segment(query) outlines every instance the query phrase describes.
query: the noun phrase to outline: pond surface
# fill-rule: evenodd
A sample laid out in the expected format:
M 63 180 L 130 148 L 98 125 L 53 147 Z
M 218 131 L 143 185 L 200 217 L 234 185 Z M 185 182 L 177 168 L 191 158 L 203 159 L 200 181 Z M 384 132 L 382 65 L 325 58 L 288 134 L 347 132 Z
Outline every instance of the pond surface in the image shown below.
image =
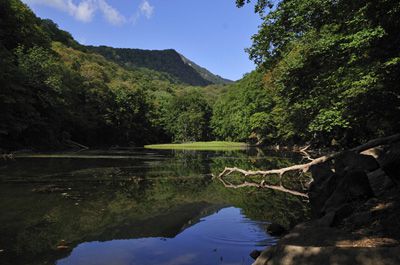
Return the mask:
M 301 199 L 274 191 L 251 189 L 228 189 L 211 178 L 211 174 L 218 174 L 226 166 L 235 166 L 250 169 L 283 167 L 301 159 L 294 154 L 264 152 L 260 150 L 224 151 L 175 151 L 137 149 L 129 151 L 88 151 L 77 153 L 19 155 L 13 161 L 0 161 L 0 264 L 61 264 L 137 265 L 156 264 L 196 265 L 219 264 L 251 264 L 250 252 L 255 249 L 261 249 L 275 244 L 276 240 L 265 232 L 265 227 L 270 221 L 289 226 L 307 217 L 307 208 Z

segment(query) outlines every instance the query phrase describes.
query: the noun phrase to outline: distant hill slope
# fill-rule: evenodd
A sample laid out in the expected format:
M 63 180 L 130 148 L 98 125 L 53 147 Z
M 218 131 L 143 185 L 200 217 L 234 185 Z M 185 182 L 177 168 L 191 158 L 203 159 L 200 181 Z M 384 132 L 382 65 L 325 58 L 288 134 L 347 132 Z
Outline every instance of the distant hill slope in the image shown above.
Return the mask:
M 123 48 L 116 48 L 105 46 L 87 46 L 88 49 L 104 56 L 104 57 L 127 67 L 142 67 L 162 72 L 167 73 L 183 83 L 195 86 L 206 86 L 212 84 L 223 84 L 232 83 L 232 81 L 223 78 L 217 75 L 215 75 L 206 69 L 199 66 L 174 50 L 173 49 L 163 50 L 147 50 Z
M 215 75 L 205 68 L 198 65 L 192 61 L 181 55 L 182 60 L 188 65 L 190 66 L 198 72 L 202 77 L 204 79 L 209 81 L 213 84 L 226 84 L 233 83 L 233 81 L 232 80 L 226 79 L 218 75 Z

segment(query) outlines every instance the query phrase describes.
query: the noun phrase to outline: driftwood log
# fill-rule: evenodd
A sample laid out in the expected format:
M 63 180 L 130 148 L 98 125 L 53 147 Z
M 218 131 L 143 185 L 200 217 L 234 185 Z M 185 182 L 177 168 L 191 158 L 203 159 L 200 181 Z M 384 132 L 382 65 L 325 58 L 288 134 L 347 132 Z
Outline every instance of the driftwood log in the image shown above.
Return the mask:
M 320 164 L 334 159 L 349 151 L 356 153 L 359 153 L 374 147 L 385 145 L 395 142 L 400 141 L 400 134 L 396 134 L 391 136 L 375 139 L 352 149 L 323 156 L 313 159 L 306 153 L 307 146 L 299 151 L 311 162 L 303 164 L 298 164 L 284 168 L 268 170 L 259 170 L 255 171 L 242 169 L 235 167 L 231 168 L 227 167 L 217 176 L 215 178 L 222 182 L 223 185 L 228 188 L 235 188 L 252 187 L 265 188 L 279 191 L 306 198 L 308 198 L 307 192 L 302 192 L 289 189 L 283 186 L 282 180 L 279 185 L 271 185 L 266 183 L 266 177 L 270 175 L 278 175 L 281 180 L 284 174 L 288 172 L 299 172 L 304 173 L 308 172 L 311 166 Z M 246 177 L 251 176 L 261 176 L 264 178 L 258 183 L 245 181 L 239 184 L 234 184 L 225 178 L 233 173 L 239 173 Z

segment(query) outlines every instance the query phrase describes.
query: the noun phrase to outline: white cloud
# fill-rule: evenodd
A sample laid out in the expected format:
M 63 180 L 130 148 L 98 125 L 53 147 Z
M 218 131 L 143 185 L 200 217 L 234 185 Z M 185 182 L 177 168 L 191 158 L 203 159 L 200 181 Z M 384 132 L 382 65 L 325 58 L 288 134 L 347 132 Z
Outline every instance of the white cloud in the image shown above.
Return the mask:
M 94 1 L 88 0 L 83 1 L 76 5 L 70 0 L 68 2 L 69 10 L 68 10 L 71 15 L 72 15 L 78 20 L 85 22 L 90 22 L 92 19 L 97 8 L 96 4 Z
M 35 5 L 44 5 L 49 6 L 68 13 L 75 18 L 80 21 L 86 22 L 90 22 L 94 15 L 95 11 L 97 7 L 96 4 L 96 0 L 86 0 L 80 1 L 77 5 L 71 0 L 23 0 L 25 3 Z
M 154 10 L 155 9 L 154 6 L 152 6 L 148 0 L 143 0 L 138 7 L 138 8 L 135 14 L 131 17 L 130 21 L 134 24 L 136 23 L 139 18 L 143 16 L 148 19 L 149 19 L 153 16 Z
M 100 9 L 107 21 L 114 25 L 120 25 L 126 22 L 127 21 L 125 17 L 119 13 L 116 9 L 111 6 L 104 0 L 98 0 L 98 4 Z
M 91 22 L 96 12 L 101 12 L 106 20 L 113 25 L 121 25 L 129 21 L 129 20 L 116 9 L 107 2 L 107 0 L 24 0 L 22 1 L 30 5 L 43 5 L 55 8 L 62 11 L 67 13 L 72 16 L 76 19 L 83 22 Z M 148 19 L 152 17 L 154 10 L 154 6 L 152 6 L 148 0 L 143 0 L 139 6 L 137 11 L 131 20 L 135 22 L 139 17 L 144 16 Z
M 151 5 L 149 1 L 145 0 L 143 0 L 139 8 L 140 12 L 148 19 L 152 17 L 154 10 L 154 6 Z
M 105 0 L 45 0 L 24 0 L 22 1 L 30 5 L 44 5 L 55 8 L 64 12 L 68 13 L 76 19 L 83 22 L 91 22 L 94 16 L 97 11 L 101 12 L 106 20 L 111 24 L 116 25 L 121 25 L 129 21 L 126 17 L 121 14 L 118 10 L 113 7 Z M 130 20 L 134 23 L 142 16 L 149 19 L 153 16 L 154 10 L 154 6 L 147 0 L 143 0 L 140 4 L 136 12 Z

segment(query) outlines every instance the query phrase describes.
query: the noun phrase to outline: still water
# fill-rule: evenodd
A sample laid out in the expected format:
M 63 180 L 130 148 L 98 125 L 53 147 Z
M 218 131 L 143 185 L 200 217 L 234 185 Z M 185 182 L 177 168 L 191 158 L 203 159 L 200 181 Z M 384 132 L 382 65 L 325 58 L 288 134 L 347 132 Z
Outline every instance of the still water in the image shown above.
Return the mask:
M 0 169 L 0 264 L 103 265 L 136 265 L 169 264 L 174 265 L 251 264 L 250 252 L 255 249 L 261 249 L 275 244 L 276 240 L 265 232 L 266 223 L 275 222 L 288 226 L 307 217 L 307 208 L 301 199 L 285 194 L 272 191 L 252 189 L 229 190 L 211 178 L 211 174 L 217 174 L 226 166 L 235 166 L 250 169 L 283 167 L 301 159 L 296 154 L 269 152 L 254 149 L 230 151 L 177 151 L 136 149 L 128 151 L 89 151 L 77 153 L 18 155 L 13 161 L 1 161 Z

